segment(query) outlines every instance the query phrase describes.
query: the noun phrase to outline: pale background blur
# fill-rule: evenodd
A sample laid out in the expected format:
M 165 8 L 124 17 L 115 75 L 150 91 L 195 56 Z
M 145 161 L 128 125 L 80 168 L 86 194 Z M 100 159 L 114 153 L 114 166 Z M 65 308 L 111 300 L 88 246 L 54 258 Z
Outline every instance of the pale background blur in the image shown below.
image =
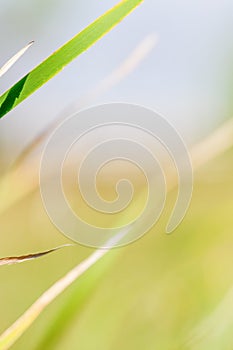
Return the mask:
M 228 350 L 233 348 L 232 330 L 233 326 L 233 242 L 232 229 L 233 187 L 232 176 L 233 170 L 231 138 L 228 138 L 228 151 L 195 170 L 194 187 L 191 205 L 184 220 L 174 234 L 168 236 L 163 232 L 176 199 L 177 190 L 170 193 L 161 220 L 140 240 L 124 248 L 111 251 L 105 259 L 96 265 L 54 302 L 11 349 L 16 350 L 62 350 L 66 349 L 145 350 Z M 97 100 L 92 104 L 116 101 L 141 104 L 157 110 L 168 118 L 182 135 L 188 145 L 195 143 L 232 116 L 232 56 L 233 0 L 207 0 L 185 1 L 147 0 L 141 6 L 98 43 L 0 121 L 0 163 L 2 176 L 0 183 L 0 257 L 21 255 L 45 250 L 70 241 L 54 227 L 44 209 L 39 189 L 39 158 L 34 155 L 20 167 L 4 173 L 7 168 L 26 145 L 70 103 L 79 99 L 117 67 L 148 34 L 155 33 L 159 36 L 158 45 L 132 75 Z M 0 39 L 1 46 L 0 65 L 31 40 L 35 40 L 35 44 L 1 80 L 1 93 L 78 32 L 118 1 L 39 0 L 1 0 Z M 92 249 L 77 244 L 46 257 L 12 266 L 0 266 L 0 333 L 7 328 L 48 288 L 78 263 L 91 254 Z M 204 155 L 201 149 L 195 160 L 200 163 Z M 105 184 L 104 193 L 112 193 Z M 137 201 L 134 208 L 142 203 Z M 114 184 L 115 177 L 110 177 Z
M 146 0 L 144 4 L 92 48 L 79 57 L 62 72 L 9 114 L 8 118 L 1 119 L 0 128 L 1 150 L 5 164 L 11 163 L 20 151 L 45 125 L 56 117 L 60 111 L 72 102 L 76 101 L 93 87 L 122 62 L 145 36 L 155 32 L 159 37 L 159 43 L 149 56 L 134 73 L 92 104 L 119 101 L 141 104 L 159 111 L 176 127 L 189 145 L 209 133 L 223 121 L 231 116 L 231 101 L 229 91 L 232 73 L 231 63 L 232 57 L 233 4 L 231 0 L 163 1 Z M 26 54 L 1 80 L 1 93 L 8 88 L 20 78 L 92 21 L 117 2 L 104 0 L 100 2 L 92 0 L 79 1 L 75 0 L 57 1 L 8 0 L 1 3 L 0 23 L 1 27 L 0 36 L 1 48 L 0 63 L 2 64 L 13 54 L 31 40 L 35 40 L 35 44 Z

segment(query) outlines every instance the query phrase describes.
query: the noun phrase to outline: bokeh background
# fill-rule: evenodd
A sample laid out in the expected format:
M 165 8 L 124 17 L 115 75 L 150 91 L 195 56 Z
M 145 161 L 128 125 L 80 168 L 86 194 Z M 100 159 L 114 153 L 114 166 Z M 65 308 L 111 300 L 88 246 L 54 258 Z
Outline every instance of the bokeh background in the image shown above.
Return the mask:
M 170 194 L 161 220 L 148 234 L 134 244 L 113 251 L 55 301 L 12 348 L 17 349 L 131 349 L 169 349 L 227 350 L 233 347 L 232 329 L 233 325 L 232 227 L 233 185 L 232 148 L 195 170 L 193 199 L 188 214 L 173 235 L 167 237 L 163 231 L 176 197 L 176 190 Z M 210 134 L 232 116 L 232 56 L 233 4 L 231 0 L 182 1 L 147 1 L 93 47 L 68 66 L 65 70 L 1 120 L 0 125 L 1 202 L 0 207 L 0 256 L 17 255 L 46 249 L 69 241 L 50 222 L 43 208 L 38 187 L 39 151 L 24 162 L 17 171 L 7 173 L 10 166 L 28 143 L 48 124 L 71 103 L 78 101 L 119 65 L 148 34 L 154 33 L 160 38 L 155 48 L 133 73 L 116 86 L 93 101 L 89 105 L 117 101 L 141 104 L 161 112 L 178 130 L 190 148 Z M 0 65 L 28 42 L 35 39 L 35 44 L 1 80 L 1 93 L 89 23 L 116 3 L 116 1 L 53 1 L 3 0 L 1 4 L 0 23 L 1 58 Z M 91 253 L 93 249 L 76 245 L 43 259 L 15 266 L 1 267 L 0 272 L 0 332 L 7 327 L 47 288 L 72 267 Z

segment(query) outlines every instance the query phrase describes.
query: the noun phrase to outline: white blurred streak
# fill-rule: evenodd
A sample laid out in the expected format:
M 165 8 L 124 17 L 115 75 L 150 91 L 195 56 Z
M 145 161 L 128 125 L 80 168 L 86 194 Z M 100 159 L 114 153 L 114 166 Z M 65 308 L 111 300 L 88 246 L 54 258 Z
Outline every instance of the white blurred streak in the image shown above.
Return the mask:
M 85 101 L 89 101 L 97 98 L 121 82 L 124 78 L 132 73 L 140 64 L 147 57 L 158 42 L 158 35 L 153 33 L 149 35 L 137 46 L 126 60 L 115 70 L 108 76 L 95 88 L 80 102 L 86 104 Z
M 212 134 L 196 145 L 191 149 L 191 156 L 193 164 L 194 169 L 196 169 L 207 162 L 218 156 L 222 154 L 233 146 L 233 118 L 231 118 L 221 126 L 215 130 Z
M 65 110 L 60 113 L 57 118 L 38 135 L 22 152 L 13 164 L 13 168 L 18 166 L 32 151 L 44 141 L 44 140 L 53 130 L 59 123 L 72 114 L 75 113 L 82 108 L 87 107 L 91 103 L 97 98 L 106 92 L 113 88 L 126 78 L 137 69 L 142 62 L 148 57 L 152 50 L 156 45 L 158 41 L 158 36 L 153 33 L 144 38 L 138 45 L 123 62 L 96 86 L 92 90 L 82 97 L 80 101 L 71 103 Z
M 2 200 L 0 203 L 0 214 L 8 209 L 12 205 L 26 196 L 38 187 L 39 183 L 38 179 L 39 167 L 39 161 L 37 157 L 35 157 L 27 163 L 26 161 L 28 157 L 38 146 L 42 144 L 58 124 L 68 116 L 80 109 L 88 105 L 94 99 L 115 86 L 128 76 L 131 73 L 136 70 L 141 63 L 146 59 L 156 44 L 158 39 L 156 34 L 151 34 L 142 40 L 142 41 L 118 67 L 92 90 L 83 97 L 80 102 L 73 103 L 36 137 L 32 141 L 23 151 L 12 165 L 10 169 L 0 178 L 0 193 Z
M 192 332 L 186 344 L 190 350 L 209 349 L 211 345 L 216 344 L 217 340 L 226 332 L 232 333 L 233 316 L 233 287 L 231 287 L 224 297 L 216 307 L 215 310 L 210 313 Z
M 233 323 L 233 287 L 231 287 L 216 307 L 190 334 L 186 344 L 190 350 L 206 349 L 213 345 L 213 339 L 217 340 L 224 332 L 228 331 L 230 332 L 229 328 L 231 328 Z M 196 169 L 230 149 L 233 145 L 233 118 L 231 118 L 201 142 L 192 148 L 191 153 L 194 169 Z
M 110 248 L 97 250 L 85 260 L 75 267 L 46 291 L 37 300 L 17 321 L 0 336 L 0 349 L 7 350 L 9 346 L 1 346 L 7 339 L 7 345 L 9 340 L 12 336 L 12 343 L 14 343 L 35 320 L 48 305 L 80 276 L 85 272 L 99 260 L 118 242 L 130 231 L 122 230 L 119 234 L 112 238 L 108 243 Z M 216 308 L 190 335 L 186 344 L 190 350 L 198 350 L 202 344 L 208 346 L 208 340 L 211 340 L 213 332 L 218 335 L 225 330 L 228 325 L 227 319 L 228 321 L 231 316 L 233 311 L 233 291 L 232 287 Z M 233 146 L 233 120 L 231 119 L 225 123 L 201 142 L 192 148 L 191 153 L 194 165 L 194 171 L 202 165 L 228 150 Z M 226 323 L 222 323 L 225 318 Z
M 0 77 L 2 77 L 18 60 L 32 45 L 34 42 L 35 41 L 31 41 L 23 48 L 18 52 L 9 60 L 0 68 Z
M 129 229 L 121 231 L 115 236 L 105 243 L 110 248 L 104 249 L 99 249 L 82 262 L 75 267 L 42 294 L 28 310 L 11 326 L 0 336 L 0 349 L 8 349 L 24 332 L 34 321 L 47 306 L 71 284 L 99 260 L 129 232 Z M 4 211 L 12 205 L 16 201 L 23 198 L 37 187 L 37 176 L 32 176 L 31 171 L 31 166 L 26 166 L 24 171 L 28 174 L 31 181 L 26 181 L 27 185 L 25 187 L 25 175 L 22 176 L 23 183 L 21 187 L 16 179 L 19 179 L 18 172 L 18 167 L 22 162 L 46 137 L 64 117 L 64 112 L 62 116 L 58 118 L 45 130 L 26 148 L 12 168 L 1 180 L 0 190 L 7 193 L 6 199 L 9 203 L 4 202 L 2 207 L 0 203 L 0 213 Z M 79 105 L 75 104 L 71 107 L 80 108 L 110 89 L 116 85 L 134 71 L 149 54 L 157 42 L 157 36 L 151 35 L 143 40 L 123 63 L 100 83 L 100 84 L 84 97 Z M 12 199 L 9 195 L 9 191 L 5 190 L 16 181 L 19 194 L 16 189 L 10 192 L 14 194 Z M 33 168 L 34 170 L 38 171 L 37 167 Z
M 28 328 L 45 308 L 48 305 L 72 283 L 106 254 L 111 247 L 105 250 L 99 249 L 69 272 L 45 292 L 0 338 L 0 342 L 9 337 L 13 333 L 16 339 Z M 233 119 L 230 119 L 199 143 L 193 146 L 190 151 L 194 170 L 196 170 L 203 165 L 222 154 L 233 146 Z M 118 83 L 135 69 L 140 63 L 149 53 L 155 45 L 157 41 L 157 36 L 149 36 L 133 51 L 126 61 L 106 78 L 81 101 L 87 101 L 97 97 Z M 193 333 L 188 341 L 189 349 L 199 349 L 195 344 L 206 335 L 208 335 L 211 331 L 222 332 L 221 325 L 218 320 L 223 320 L 226 314 L 230 316 L 233 311 L 233 291 L 231 288 L 229 292 L 219 304 L 214 312 L 209 315 Z M 5 210 L 17 200 L 21 199 L 38 186 L 38 182 L 32 182 L 31 185 L 25 184 L 25 176 L 22 176 L 22 186 L 14 179 L 12 183 L 16 182 L 18 187 L 23 188 L 23 193 L 19 194 L 18 198 L 13 190 L 14 196 L 8 204 L 4 202 L 0 212 Z M 34 141 L 27 149 L 26 154 L 30 153 L 56 125 L 58 119 L 53 124 L 40 135 L 36 142 Z M 115 236 L 116 241 L 121 239 L 127 232 L 122 231 L 119 236 Z M 32 179 L 31 167 L 24 169 Z M 175 181 L 172 185 L 171 190 L 175 185 Z M 23 324 L 23 328 L 19 327 Z M 112 246 L 117 242 L 115 241 Z

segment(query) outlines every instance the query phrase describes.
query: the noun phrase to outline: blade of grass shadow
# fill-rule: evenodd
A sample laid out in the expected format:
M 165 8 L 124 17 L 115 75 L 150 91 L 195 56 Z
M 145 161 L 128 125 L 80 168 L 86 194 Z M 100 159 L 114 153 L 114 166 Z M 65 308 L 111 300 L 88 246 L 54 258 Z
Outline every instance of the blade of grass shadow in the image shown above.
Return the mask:
M 54 76 L 59 73 L 62 69 L 78 56 L 89 48 L 100 39 L 114 27 L 138 6 L 144 1 L 142 0 L 123 0 L 96 20 L 55 52 L 39 65 L 35 68 L 23 78 L 15 85 L 24 85 L 19 95 L 15 94 L 15 86 L 14 86 L 4 93 L 0 98 L 0 118 L 2 117 L 11 110 L 28 97 Z
M 0 107 L 0 117 L 4 115 L 13 108 L 14 105 L 18 98 L 19 99 L 21 93 L 29 76 L 29 74 L 28 74 L 25 76 L 12 87 L 9 91 L 7 95 L 5 100 L 3 102 Z

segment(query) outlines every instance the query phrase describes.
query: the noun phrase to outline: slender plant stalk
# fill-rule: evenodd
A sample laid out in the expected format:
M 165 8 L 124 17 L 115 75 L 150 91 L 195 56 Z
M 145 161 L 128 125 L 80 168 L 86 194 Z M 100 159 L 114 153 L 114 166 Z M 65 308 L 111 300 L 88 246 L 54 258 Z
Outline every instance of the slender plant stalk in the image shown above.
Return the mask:
M 15 342 L 30 326 L 47 306 L 59 295 L 78 278 L 99 260 L 109 252 L 109 250 L 117 244 L 129 231 L 128 229 L 120 232 L 114 237 L 109 240 L 106 245 L 110 247 L 106 249 L 98 249 L 91 255 L 86 259 L 79 264 L 70 271 L 62 278 L 56 282 L 36 300 L 28 310 L 13 324 L 0 336 L 0 350 L 6 350 L 10 348 Z
M 22 335 L 48 305 L 72 283 L 107 253 L 110 249 L 104 250 L 98 249 L 95 253 L 78 265 L 46 291 L 17 321 L 0 336 L 0 350 L 6 350 Z M 233 120 L 230 120 L 199 144 L 192 148 L 192 153 L 196 158 L 199 154 L 203 154 L 203 161 L 198 163 L 194 163 L 195 167 L 194 170 L 196 170 L 203 164 L 207 162 L 233 146 Z M 115 242 L 121 239 L 127 232 L 122 232 L 114 238 Z M 168 189 L 171 190 L 176 186 L 176 182 L 172 182 L 172 184 Z M 219 148 L 215 147 L 216 143 L 220 146 Z M 221 143 L 222 138 L 224 138 L 225 142 Z M 211 150 L 208 149 L 212 146 Z
M 58 247 L 53 248 L 45 251 L 34 253 L 29 254 L 21 256 L 13 257 L 8 257 L 0 258 L 0 266 L 16 264 L 31 260 L 33 260 L 44 256 L 50 254 L 59 250 L 66 247 L 74 246 L 76 244 L 65 244 Z
M 38 298 L 36 302 L 9 328 L 0 336 L 0 349 L 3 350 L 9 349 L 12 344 L 22 335 L 48 305 L 60 294 L 71 284 L 94 264 L 99 260 L 106 254 L 108 250 L 100 250 L 100 249 L 96 251 L 89 257 L 80 264 L 78 265 L 57 282 Z
M 61 70 L 66 65 L 77 56 L 83 52 L 112 28 L 142 1 L 124 0 L 75 37 L 31 72 L 22 79 L 8 91 L 0 97 L 0 118 L 20 103 L 37 89 Z M 7 350 L 28 328 L 47 306 L 59 295 L 78 278 L 106 254 L 109 250 L 98 249 L 89 257 L 74 268 L 42 294 L 32 306 L 10 327 L 0 336 L 0 350 Z M 232 147 L 233 143 L 233 122 L 231 119 L 202 142 L 196 146 L 192 148 L 191 152 L 194 163 L 195 170 L 205 163 Z M 110 80 L 101 87 L 101 91 L 118 80 L 122 72 L 118 72 L 118 76 L 112 76 Z M 122 232 L 112 240 L 112 246 L 122 238 L 127 232 Z M 4 75 L 4 69 L 9 69 L 9 65 L 0 72 Z M 132 61 L 129 67 L 125 66 L 125 68 L 132 67 Z

